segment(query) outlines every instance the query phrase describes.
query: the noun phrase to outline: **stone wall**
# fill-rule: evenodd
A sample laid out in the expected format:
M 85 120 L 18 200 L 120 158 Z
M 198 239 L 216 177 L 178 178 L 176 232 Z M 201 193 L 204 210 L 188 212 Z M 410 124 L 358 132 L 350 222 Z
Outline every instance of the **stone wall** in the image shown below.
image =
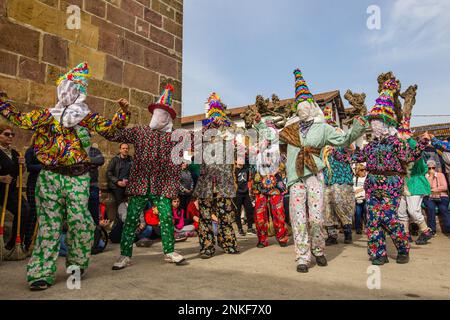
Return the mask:
M 92 110 L 110 118 L 118 108 L 115 100 L 124 97 L 130 101 L 132 114 L 131 125 L 138 123 L 149 123 L 151 116 L 147 110 L 147 105 L 158 98 L 162 88 L 169 82 L 175 86 L 174 107 L 179 115 L 175 125 L 180 125 L 181 109 L 181 91 L 183 20 L 183 0 L 0 0 L 0 89 L 5 90 L 21 111 L 29 111 L 36 107 L 52 107 L 56 101 L 56 79 L 67 70 L 83 61 L 87 61 L 91 68 L 93 76 L 88 87 L 88 103 Z M 67 23 L 73 12 L 66 12 L 69 5 L 76 5 L 81 9 L 81 29 L 69 30 Z M 117 144 L 108 143 L 99 136 L 95 136 L 92 141 L 98 144 L 108 161 L 118 150 Z M 24 151 L 29 143 L 31 134 L 18 128 L 15 144 L 17 150 Z M 100 175 L 104 187 L 106 165 Z

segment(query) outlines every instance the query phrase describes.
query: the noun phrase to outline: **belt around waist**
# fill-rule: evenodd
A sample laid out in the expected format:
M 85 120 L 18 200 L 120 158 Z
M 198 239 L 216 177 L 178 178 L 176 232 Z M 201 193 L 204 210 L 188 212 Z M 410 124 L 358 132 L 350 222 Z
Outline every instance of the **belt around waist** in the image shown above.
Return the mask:
M 368 173 L 372 175 L 389 176 L 405 176 L 405 173 L 400 172 L 388 171 L 369 171 Z
M 90 164 L 84 163 L 80 164 L 77 164 L 69 166 L 45 166 L 44 169 L 51 172 L 63 175 L 75 177 L 73 176 L 80 176 L 85 174 L 89 172 L 90 166 Z

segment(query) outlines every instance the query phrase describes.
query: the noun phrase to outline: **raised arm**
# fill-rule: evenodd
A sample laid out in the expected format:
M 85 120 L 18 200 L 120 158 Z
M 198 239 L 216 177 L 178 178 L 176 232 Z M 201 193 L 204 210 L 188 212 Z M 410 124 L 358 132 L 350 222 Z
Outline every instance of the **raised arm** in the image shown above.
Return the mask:
M 10 122 L 20 128 L 28 130 L 33 130 L 37 129 L 42 122 L 49 118 L 50 114 L 44 109 L 36 109 L 28 113 L 24 113 L 17 111 L 15 107 L 8 101 L 3 99 L 7 96 L 0 91 L 0 115 L 2 116 Z
M 431 139 L 431 143 L 433 147 L 439 150 L 446 152 L 450 152 L 450 142 L 448 142 L 442 141 L 434 137 Z
M 396 138 L 397 149 L 398 157 L 401 161 L 403 161 L 407 163 L 415 161 L 421 158 L 423 150 L 429 145 L 430 140 L 426 137 L 421 137 L 417 142 L 411 138 L 405 141 L 406 140 Z
M 343 146 L 344 147 L 348 146 L 362 135 L 364 134 L 368 125 L 367 121 L 360 117 L 356 117 L 353 122 L 353 124 L 349 131 L 344 133 L 341 133 L 336 130 L 332 126 L 328 125 L 325 126 L 325 133 L 323 137 L 323 146 L 330 145 L 339 147 Z

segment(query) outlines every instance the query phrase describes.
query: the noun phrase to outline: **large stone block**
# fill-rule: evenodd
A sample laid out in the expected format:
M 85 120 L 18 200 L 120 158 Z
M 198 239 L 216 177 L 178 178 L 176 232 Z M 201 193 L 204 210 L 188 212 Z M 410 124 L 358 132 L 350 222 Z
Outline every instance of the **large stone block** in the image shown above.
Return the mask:
M 40 84 L 34 82 L 30 82 L 30 92 L 29 103 L 36 106 L 49 108 L 54 106 L 56 103 L 56 88 L 55 86 Z
M 141 4 L 132 0 L 121 0 L 121 5 L 120 5 L 122 9 L 123 10 L 128 13 L 136 17 L 143 18 L 144 16 L 144 6 Z
M 175 35 L 180 38 L 184 37 L 183 36 L 183 26 L 169 19 L 165 18 L 163 20 L 163 29 Z
M 150 30 L 150 38 L 154 41 L 161 45 L 170 49 L 174 49 L 174 37 L 172 34 L 159 29 L 151 25 Z
M 144 19 L 153 25 L 160 28 L 162 27 L 162 16 L 158 13 L 148 8 L 145 8 L 144 13 Z
M 182 2 L 175 0 L 160 0 L 163 2 L 172 7 L 178 11 L 183 12 L 183 6 Z
M 65 40 L 55 36 L 49 34 L 45 34 L 43 41 L 43 53 L 42 60 L 49 63 L 59 66 L 65 67 L 67 65 L 68 49 L 68 42 Z
M 100 32 L 101 31 L 106 31 L 122 37 L 124 36 L 124 29 L 119 26 L 116 25 L 103 19 L 99 18 L 95 16 L 91 16 L 91 24 L 96 26 L 99 27 Z
M 142 4 L 146 7 L 150 7 L 150 4 L 151 0 L 135 0 L 138 2 Z
M 175 10 L 159 0 L 152 0 L 152 10 L 153 10 L 159 13 L 164 16 L 173 20 L 175 19 Z
M 141 108 L 135 106 L 131 106 L 129 107 L 130 115 L 130 125 L 134 126 L 135 125 L 140 125 L 141 123 Z
M 85 1 L 85 10 L 88 12 L 100 17 L 105 17 L 106 13 L 106 3 L 102 0 L 87 0 L 89 1 Z
M 144 47 L 137 43 L 129 40 L 125 40 L 123 51 L 123 55 L 120 58 L 127 62 L 129 62 L 143 66 L 144 64 Z
M 123 88 L 119 86 L 103 81 L 95 79 L 91 79 L 89 85 L 88 91 L 89 95 L 95 96 L 96 97 L 100 97 L 115 101 L 121 98 L 129 99 L 129 91 L 127 88 Z
M 109 4 L 107 6 L 107 20 L 113 23 L 123 27 L 130 30 L 134 32 L 135 28 L 135 17 L 124 11 Z
M 173 50 L 169 49 L 158 44 L 154 42 L 144 38 L 134 33 L 128 32 L 130 31 L 125 31 L 125 38 L 140 44 L 146 48 L 162 53 L 166 55 L 175 59 L 180 59 Z
M 58 0 L 38 0 L 41 2 L 50 6 L 57 8 L 58 6 Z
M 147 68 L 155 71 L 170 77 L 175 78 L 177 77 L 177 61 L 167 56 L 151 50 L 146 50 L 144 58 L 145 58 L 144 65 Z
M 123 56 L 124 47 L 124 43 L 125 41 L 123 37 L 118 34 L 109 32 L 103 29 L 100 30 L 99 39 L 99 45 L 98 49 L 104 52 L 120 58 Z
M 123 62 L 108 55 L 106 58 L 105 80 L 113 82 L 117 84 L 122 85 L 123 79 Z
M 18 56 L 13 54 L 8 53 L 3 51 L 0 51 L 0 73 L 2 73 L 15 76 L 17 72 L 18 58 Z
M 16 79 L 0 76 L 0 90 L 5 91 L 10 99 L 14 101 L 25 103 L 28 101 L 29 81 L 24 80 L 20 79 Z
M 45 82 L 46 70 L 46 64 L 40 63 L 34 60 L 29 59 L 24 57 L 21 57 L 19 61 L 19 77 L 22 78 L 28 79 L 42 84 Z
M 29 57 L 33 58 L 38 59 L 39 53 L 40 37 L 40 33 L 23 26 L 10 22 L 5 19 L 0 19 L 0 48 L 20 54 Z
M 140 19 L 136 19 L 136 33 L 142 36 L 143 37 L 148 38 L 149 36 L 150 25 L 149 23 L 145 21 Z
M 69 43 L 69 66 L 75 66 L 79 63 L 85 61 L 90 65 L 91 69 L 92 76 L 98 79 L 103 79 L 104 75 L 106 55 L 104 53 L 100 52 L 72 43 Z
M 175 51 L 178 53 L 182 54 L 183 44 L 182 40 L 178 38 L 175 38 Z
M 152 95 L 135 89 L 131 89 L 130 98 L 130 104 L 144 109 L 147 109 L 148 106 L 155 101 L 155 97 Z
M 131 88 L 135 88 L 154 94 L 158 94 L 159 84 L 159 76 L 154 72 L 131 64 L 125 63 L 124 74 L 124 84 Z
M 86 100 L 86 104 L 88 105 L 90 110 L 95 113 L 97 113 L 101 115 L 105 114 L 104 113 L 105 100 L 100 98 L 94 97 L 90 95 L 88 95 Z
M 76 41 L 86 46 L 94 49 L 98 49 L 99 37 L 99 28 L 96 26 L 91 24 L 90 21 L 86 21 L 82 20 L 81 25 L 81 29 L 77 31 L 76 36 Z

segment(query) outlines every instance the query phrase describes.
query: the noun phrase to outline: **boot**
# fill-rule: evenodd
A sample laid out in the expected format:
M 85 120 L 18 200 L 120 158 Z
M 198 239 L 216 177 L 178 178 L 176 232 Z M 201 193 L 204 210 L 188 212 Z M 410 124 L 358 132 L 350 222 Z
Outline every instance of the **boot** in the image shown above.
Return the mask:
M 387 263 L 389 263 L 389 261 L 388 256 L 382 256 L 382 257 L 371 259 L 372 260 L 372 264 L 375 265 L 383 265 Z
M 344 243 L 347 244 L 351 244 L 353 242 L 352 239 L 352 227 L 351 225 L 347 225 L 345 226 L 344 227 L 344 234 L 345 238 Z
M 326 240 L 325 242 L 326 246 L 337 245 L 338 243 L 337 239 L 335 237 L 329 236 Z
M 308 273 L 309 269 L 308 271 L 308 266 L 303 264 L 301 264 L 297 266 L 297 272 L 302 273 Z
M 405 264 L 409 262 L 409 254 L 398 254 L 397 259 L 398 260 L 396 260 L 398 264 Z
M 327 260 L 325 256 L 323 255 L 321 256 L 316 256 L 315 259 L 316 257 L 316 262 L 318 266 L 324 267 L 328 265 L 327 262 Z

